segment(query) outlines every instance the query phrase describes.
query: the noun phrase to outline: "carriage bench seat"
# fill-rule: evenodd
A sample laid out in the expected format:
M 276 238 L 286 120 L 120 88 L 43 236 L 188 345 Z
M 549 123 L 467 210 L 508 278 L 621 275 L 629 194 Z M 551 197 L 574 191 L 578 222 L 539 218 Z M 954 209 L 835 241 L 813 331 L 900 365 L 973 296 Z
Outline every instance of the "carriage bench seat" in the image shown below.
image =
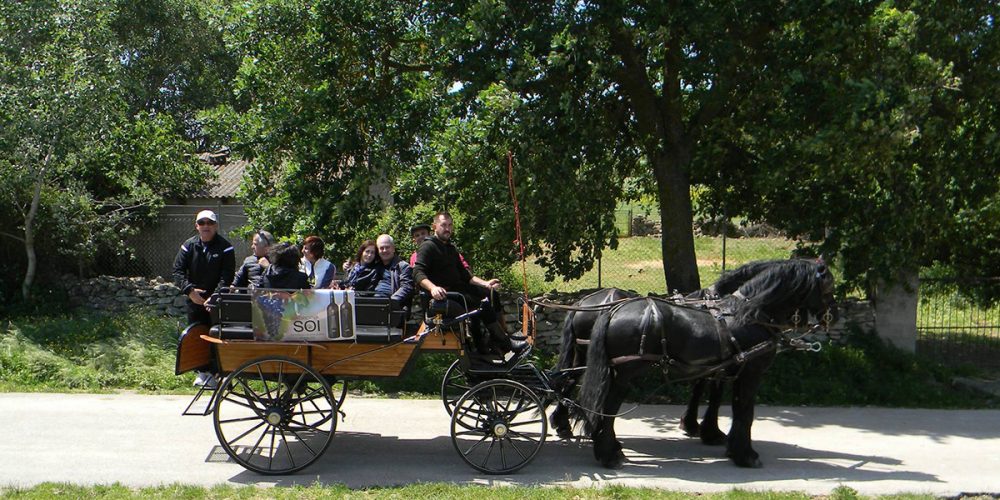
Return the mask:
M 359 295 L 355 295 L 355 308 L 356 338 L 358 342 L 395 342 L 400 340 L 403 332 L 400 326 L 404 325 L 408 311 L 407 309 L 393 309 L 390 298 Z M 213 325 L 210 330 L 210 335 L 227 340 L 254 340 L 252 320 L 252 296 L 247 293 L 235 293 L 223 292 L 215 295 L 215 306 L 212 310 Z

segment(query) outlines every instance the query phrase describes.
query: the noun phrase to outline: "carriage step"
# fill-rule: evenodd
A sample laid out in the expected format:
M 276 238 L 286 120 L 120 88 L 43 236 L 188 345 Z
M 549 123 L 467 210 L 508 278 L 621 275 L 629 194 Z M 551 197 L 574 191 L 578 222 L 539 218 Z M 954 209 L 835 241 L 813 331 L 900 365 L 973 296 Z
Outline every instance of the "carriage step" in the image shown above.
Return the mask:
M 215 398 L 216 392 L 214 388 L 209 389 L 202 385 L 182 413 L 182 416 L 206 416 L 210 414 L 212 410 L 212 404 Z

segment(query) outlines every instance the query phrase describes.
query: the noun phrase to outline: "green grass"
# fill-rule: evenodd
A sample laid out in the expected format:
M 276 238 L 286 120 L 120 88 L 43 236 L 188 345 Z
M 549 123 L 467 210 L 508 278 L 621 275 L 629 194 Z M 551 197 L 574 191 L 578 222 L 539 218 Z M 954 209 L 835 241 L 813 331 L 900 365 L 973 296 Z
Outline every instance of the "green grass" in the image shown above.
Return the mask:
M 105 392 L 128 390 L 156 393 L 191 393 L 193 374 L 173 375 L 177 328 L 177 321 L 134 310 L 114 315 L 98 315 L 82 312 L 15 318 L 0 333 L 0 391 Z M 955 389 L 949 384 L 954 377 L 976 375 L 975 370 L 951 368 L 889 348 L 873 336 L 855 333 L 847 345 L 825 346 L 821 353 L 792 352 L 781 354 L 766 376 L 759 398 L 763 404 L 872 405 L 892 407 L 955 408 L 991 408 L 1000 406 L 1000 402 L 982 395 Z M 404 377 L 350 382 L 351 393 L 399 397 L 437 398 L 444 372 L 456 357 L 449 354 L 428 354 L 417 357 L 413 370 Z M 633 401 L 682 404 L 688 399 L 687 384 L 664 384 L 658 370 L 652 370 L 632 397 Z M 541 369 L 555 366 L 554 353 L 536 351 L 533 363 Z
M 0 488 L 0 496 L 6 498 L 29 499 L 74 498 L 126 499 L 137 498 L 240 499 L 315 499 L 338 498 L 365 499 L 419 499 L 426 498 L 463 500 L 468 498 L 557 500 L 616 499 L 642 499 L 765 500 L 806 500 L 811 496 L 798 492 L 754 492 L 736 489 L 721 493 L 691 493 L 611 485 L 598 488 L 551 487 L 497 487 L 435 483 L 418 484 L 398 487 L 372 488 L 352 490 L 343 485 L 321 485 L 262 488 L 254 486 L 238 486 L 222 485 L 209 488 L 183 485 L 172 485 L 142 488 L 131 488 L 120 485 L 79 486 L 59 483 L 47 483 L 29 488 Z M 936 497 L 928 495 L 898 495 L 875 497 L 863 497 L 850 487 L 838 486 L 821 498 L 833 500 L 848 500 L 870 498 L 929 500 Z
M 46 315 L 18 316 L 0 326 L 0 391 L 75 391 L 102 392 L 123 389 L 146 391 L 169 392 L 189 388 L 193 377 L 176 377 L 173 373 L 178 327 L 177 320 L 152 315 L 140 310 L 133 310 L 125 313 L 106 315 L 76 311 Z
M 599 285 L 597 265 L 578 279 L 566 282 L 560 281 L 544 282 L 544 269 L 528 260 L 527 272 L 531 290 L 545 291 L 556 289 L 565 292 L 579 291 L 585 289 L 612 286 L 634 290 L 640 293 L 666 293 L 662 264 L 661 240 L 657 237 L 620 238 L 617 250 L 605 249 L 601 260 Z M 728 238 L 726 242 L 725 263 L 726 269 L 732 269 L 750 261 L 788 258 L 795 246 L 794 241 L 781 238 Z M 723 239 L 719 237 L 695 237 L 695 247 L 702 287 L 707 286 L 719 278 L 723 270 Z M 520 263 L 513 270 L 514 276 L 520 276 Z

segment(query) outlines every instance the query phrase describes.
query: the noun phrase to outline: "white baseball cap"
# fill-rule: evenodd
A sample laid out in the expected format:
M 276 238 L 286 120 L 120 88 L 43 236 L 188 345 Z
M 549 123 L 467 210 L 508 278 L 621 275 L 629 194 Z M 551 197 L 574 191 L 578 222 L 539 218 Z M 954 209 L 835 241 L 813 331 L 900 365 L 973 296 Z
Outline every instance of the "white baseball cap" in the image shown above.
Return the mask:
M 197 215 L 195 220 L 196 222 L 204 219 L 208 219 L 214 222 L 218 222 L 217 214 L 213 211 L 209 210 L 201 210 Z

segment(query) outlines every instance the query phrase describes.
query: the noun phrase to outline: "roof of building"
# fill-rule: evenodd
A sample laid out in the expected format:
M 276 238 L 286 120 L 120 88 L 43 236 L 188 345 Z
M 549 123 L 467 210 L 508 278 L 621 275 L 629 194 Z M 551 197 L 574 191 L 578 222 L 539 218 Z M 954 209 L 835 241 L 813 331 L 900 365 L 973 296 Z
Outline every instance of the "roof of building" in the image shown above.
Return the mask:
M 251 163 L 245 160 L 231 159 L 228 148 L 215 153 L 202 153 L 199 158 L 209 164 L 216 172 L 217 178 L 211 181 L 205 190 L 196 195 L 214 199 L 231 198 L 235 197 L 242 181 L 244 173 Z

